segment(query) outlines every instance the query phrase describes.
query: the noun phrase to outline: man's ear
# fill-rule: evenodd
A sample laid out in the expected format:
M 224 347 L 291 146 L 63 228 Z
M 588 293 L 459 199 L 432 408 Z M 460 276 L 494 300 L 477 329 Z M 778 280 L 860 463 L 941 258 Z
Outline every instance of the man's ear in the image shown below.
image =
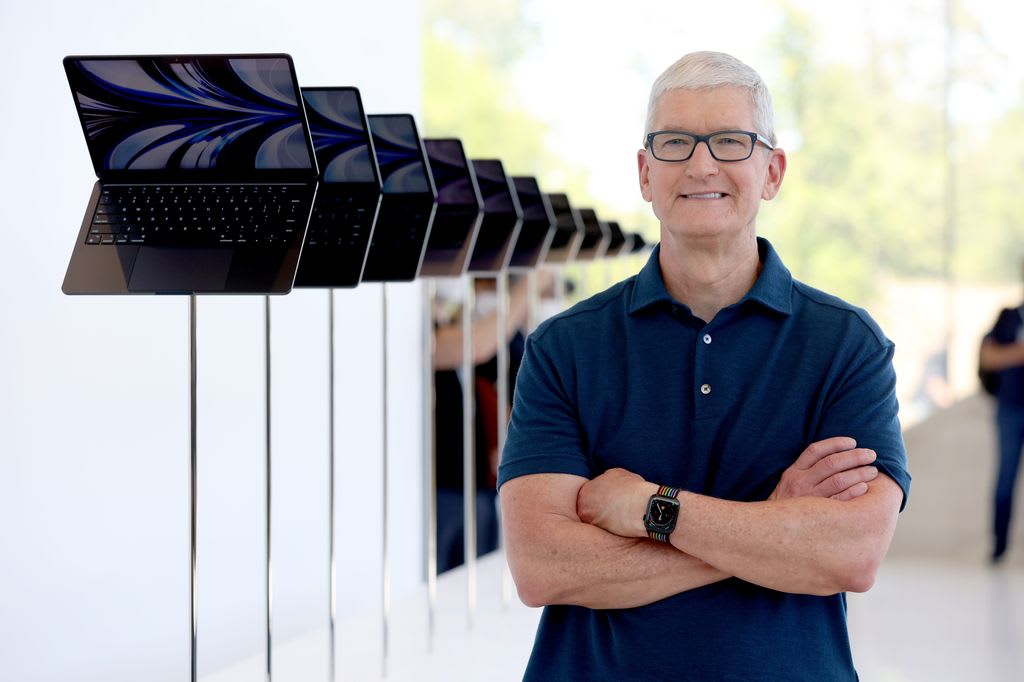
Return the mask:
M 646 202 L 652 202 L 649 175 L 650 169 L 648 157 L 646 149 L 640 149 L 637 153 L 638 174 L 641 193 Z
M 780 148 L 776 148 L 771 150 L 764 184 L 762 192 L 762 199 L 767 200 L 773 199 L 779 192 L 787 167 L 787 158 L 785 152 Z

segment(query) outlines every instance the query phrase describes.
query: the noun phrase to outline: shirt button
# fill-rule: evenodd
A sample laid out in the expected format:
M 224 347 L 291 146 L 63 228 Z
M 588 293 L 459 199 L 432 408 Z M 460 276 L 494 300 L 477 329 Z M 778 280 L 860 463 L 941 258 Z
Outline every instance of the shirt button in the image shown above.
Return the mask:
M 711 388 L 710 384 L 704 383 L 700 388 L 701 393 L 704 395 L 709 395 L 711 392 Z
M 710 344 L 712 340 L 712 338 L 710 334 L 706 334 L 703 336 L 703 340 L 705 344 Z

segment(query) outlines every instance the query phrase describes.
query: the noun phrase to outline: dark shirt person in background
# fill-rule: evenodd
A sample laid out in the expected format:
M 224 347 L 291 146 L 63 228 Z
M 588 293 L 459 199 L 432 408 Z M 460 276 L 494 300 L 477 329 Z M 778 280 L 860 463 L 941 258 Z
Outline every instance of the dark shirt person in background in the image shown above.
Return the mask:
M 994 542 L 992 556 L 993 563 L 1000 561 L 1007 550 L 1014 492 L 1024 441 L 1024 307 L 1002 309 L 994 326 L 984 338 L 981 347 L 979 364 L 982 370 L 999 373 L 998 382 L 996 420 L 999 448 L 999 462 L 994 494 Z

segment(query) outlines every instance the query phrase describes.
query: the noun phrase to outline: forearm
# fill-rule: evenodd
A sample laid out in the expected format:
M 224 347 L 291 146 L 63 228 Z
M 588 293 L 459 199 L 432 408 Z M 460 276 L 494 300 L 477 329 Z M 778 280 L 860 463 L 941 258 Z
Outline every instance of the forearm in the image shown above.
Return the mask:
M 669 539 L 676 548 L 746 581 L 780 591 L 821 595 L 845 591 L 865 591 L 870 588 L 894 531 L 899 500 L 893 505 L 873 505 L 871 492 L 860 499 L 844 502 L 818 497 L 803 497 L 752 503 L 728 501 L 684 492 L 680 494 L 680 512 L 677 527 Z M 892 497 L 895 484 L 887 479 L 870 484 L 875 494 Z
M 670 546 L 647 539 L 622 537 L 581 521 L 575 510 L 576 494 L 586 478 L 557 474 L 537 474 L 513 479 L 502 486 L 500 493 L 503 529 L 508 562 L 521 599 L 528 605 L 571 604 L 597 608 L 627 608 L 647 604 L 684 591 L 712 583 L 727 577 L 724 573 Z
M 979 363 L 980 367 L 987 371 L 999 371 L 1013 367 L 1024 365 L 1024 343 L 999 344 L 990 340 L 986 340 L 981 347 Z
M 525 277 L 511 287 L 509 294 L 508 311 L 504 338 L 499 339 L 497 312 L 492 312 L 473 321 L 472 328 L 472 357 L 474 366 L 484 363 L 494 357 L 500 344 L 508 344 L 519 329 L 525 325 L 528 309 L 527 283 Z M 463 357 L 463 327 L 460 322 L 439 328 L 435 333 L 435 338 L 433 362 L 435 370 L 446 370 L 460 368 Z
M 645 539 L 620 537 L 591 525 L 569 519 L 550 520 L 544 531 L 530 538 L 517 538 L 506 529 L 509 564 L 521 598 L 526 605 L 572 604 L 596 609 L 627 608 L 645 605 L 685 591 L 716 582 L 729 576 L 704 562 L 669 546 Z

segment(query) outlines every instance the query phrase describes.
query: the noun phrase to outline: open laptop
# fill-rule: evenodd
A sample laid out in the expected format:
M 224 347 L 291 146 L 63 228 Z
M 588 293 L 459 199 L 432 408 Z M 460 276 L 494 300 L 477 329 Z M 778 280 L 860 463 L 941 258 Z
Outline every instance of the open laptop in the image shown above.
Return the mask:
M 579 213 L 570 203 L 567 196 L 561 192 L 547 195 L 556 219 L 556 230 L 544 262 L 551 264 L 565 264 L 573 261 L 583 239 L 584 229 Z
M 576 257 L 577 262 L 583 261 L 587 262 L 596 260 L 601 258 L 611 239 L 610 233 L 606 225 L 599 220 L 594 210 L 590 208 L 582 208 L 578 211 L 584 227 L 584 236 Z
M 510 178 L 506 174 L 500 160 L 488 159 L 471 161 L 484 204 L 484 216 L 470 260 L 468 271 L 475 274 L 494 274 L 506 269 L 522 222 L 522 212 Z
M 292 61 L 287 54 L 250 54 L 246 55 L 68 56 L 64 65 L 98 181 L 94 186 L 62 287 L 66 294 L 99 294 L 286 293 L 291 289 L 316 189 L 317 166 Z
M 626 238 L 617 221 L 607 221 L 607 225 L 610 235 L 610 241 L 607 249 L 605 253 L 605 257 L 614 257 L 626 253 L 625 247 L 626 243 Z
M 361 279 L 381 198 L 381 180 L 359 91 L 354 87 L 303 87 L 301 91 L 305 105 L 321 179 L 295 281 L 295 287 L 355 287 Z
M 385 114 L 368 116 L 375 152 L 383 181 L 383 195 L 363 275 L 362 281 L 412 281 L 419 273 L 436 206 L 436 192 L 423 146 L 411 114 Z
M 424 138 L 424 145 L 437 192 L 437 206 L 420 274 L 424 276 L 448 277 L 461 275 L 465 272 L 483 216 L 483 202 L 472 167 L 467 158 L 461 141 L 457 139 L 440 139 Z
M 523 215 L 523 222 L 509 264 L 509 271 L 522 272 L 532 269 L 542 262 L 549 248 L 557 228 L 557 222 L 547 196 L 540 189 L 535 177 L 513 176 L 513 184 Z

